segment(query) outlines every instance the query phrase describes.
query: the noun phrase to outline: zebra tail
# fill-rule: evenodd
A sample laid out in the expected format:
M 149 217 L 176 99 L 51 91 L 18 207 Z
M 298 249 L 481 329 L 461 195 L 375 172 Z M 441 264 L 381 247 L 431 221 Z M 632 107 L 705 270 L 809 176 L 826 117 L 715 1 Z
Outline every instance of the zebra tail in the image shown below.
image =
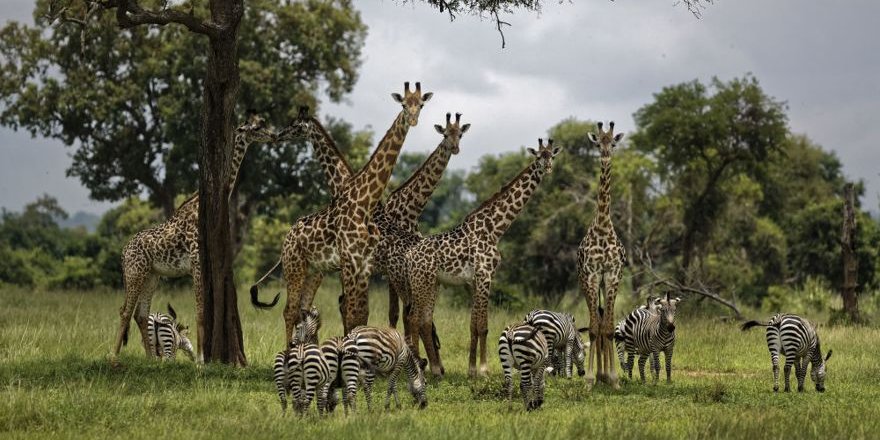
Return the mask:
M 255 308 L 264 309 L 270 309 L 276 305 L 280 298 L 280 293 L 276 294 L 275 298 L 271 302 L 267 303 L 261 302 L 259 299 L 259 285 L 267 279 L 281 264 L 280 258 L 277 263 L 261 278 L 250 288 L 251 302 Z
M 746 331 L 756 326 L 762 326 L 766 327 L 770 325 L 769 324 L 761 322 L 755 320 L 751 320 L 741 325 L 741 329 L 742 331 Z

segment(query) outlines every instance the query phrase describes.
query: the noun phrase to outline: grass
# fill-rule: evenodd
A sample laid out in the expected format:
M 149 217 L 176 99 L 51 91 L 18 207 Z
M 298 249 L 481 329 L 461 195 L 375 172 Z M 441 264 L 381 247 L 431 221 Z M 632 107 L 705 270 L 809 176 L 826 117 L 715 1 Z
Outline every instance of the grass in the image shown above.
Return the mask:
M 200 368 L 186 360 L 165 364 L 146 359 L 140 346 L 128 345 L 120 359 L 125 368 L 111 369 L 106 358 L 118 324 L 119 292 L 49 292 L 8 289 L 0 291 L 0 438 L 156 438 L 162 436 L 177 438 L 281 437 L 308 438 L 455 438 L 585 438 L 603 435 L 622 438 L 873 438 L 880 429 L 880 369 L 875 358 L 880 331 L 873 328 L 822 327 L 823 347 L 835 353 L 828 367 L 827 392 L 819 395 L 808 382 L 807 393 L 773 394 L 769 358 L 761 329 L 743 335 L 733 323 L 692 316 L 679 316 L 673 385 L 625 382 L 619 392 L 600 385 L 587 392 L 581 380 L 549 379 L 543 410 L 525 414 L 518 399 L 510 405 L 500 397 L 501 379 L 494 341 L 490 343 L 490 378 L 475 380 L 466 379 L 469 312 L 442 299 L 437 315 L 447 376 L 443 381 L 429 380 L 429 408 L 368 412 L 362 400 L 355 415 L 344 417 L 341 410 L 326 419 L 314 415 L 282 418 L 271 380 L 270 361 L 284 341 L 281 308 L 267 312 L 254 311 L 245 300 L 245 289 L 240 290 L 242 317 L 249 367 L 241 370 L 215 364 Z M 321 338 L 341 332 L 335 301 L 340 287 L 329 279 L 315 300 L 325 319 Z M 189 292 L 156 292 L 153 308 L 163 308 L 170 300 L 185 323 L 194 324 L 194 302 Z M 503 310 L 491 309 L 490 342 L 507 323 L 520 319 L 526 310 Z M 386 323 L 387 299 L 381 286 L 371 293 L 371 323 Z M 576 312 L 577 322 L 586 322 L 584 302 L 572 298 L 562 308 Z M 384 382 L 379 382 L 377 406 L 384 397 Z

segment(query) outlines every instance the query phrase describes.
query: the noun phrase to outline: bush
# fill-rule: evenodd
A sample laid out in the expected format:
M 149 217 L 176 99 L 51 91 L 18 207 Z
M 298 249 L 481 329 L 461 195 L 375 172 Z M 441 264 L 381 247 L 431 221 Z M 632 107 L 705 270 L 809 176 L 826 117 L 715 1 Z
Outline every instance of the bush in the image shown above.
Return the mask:
M 93 259 L 85 257 L 73 256 L 67 256 L 61 264 L 58 273 L 49 279 L 49 288 L 74 289 L 83 290 L 92 289 L 100 283 L 100 271 Z
M 808 315 L 822 313 L 827 313 L 830 309 L 835 296 L 825 282 L 818 278 L 809 277 L 800 288 L 794 288 L 783 286 L 769 286 L 767 295 L 762 304 L 764 310 L 771 313 L 782 312 L 799 313 Z

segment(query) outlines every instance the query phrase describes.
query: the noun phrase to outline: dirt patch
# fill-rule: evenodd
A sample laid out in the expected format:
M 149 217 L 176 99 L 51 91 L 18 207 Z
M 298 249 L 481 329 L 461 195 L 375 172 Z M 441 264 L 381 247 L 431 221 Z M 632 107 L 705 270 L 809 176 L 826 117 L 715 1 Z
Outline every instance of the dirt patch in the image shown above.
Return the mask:
M 738 377 L 756 377 L 759 375 L 756 373 L 746 373 L 724 372 L 719 371 L 699 370 L 684 370 L 679 373 L 687 377 L 705 378 L 703 377 L 715 378 Z

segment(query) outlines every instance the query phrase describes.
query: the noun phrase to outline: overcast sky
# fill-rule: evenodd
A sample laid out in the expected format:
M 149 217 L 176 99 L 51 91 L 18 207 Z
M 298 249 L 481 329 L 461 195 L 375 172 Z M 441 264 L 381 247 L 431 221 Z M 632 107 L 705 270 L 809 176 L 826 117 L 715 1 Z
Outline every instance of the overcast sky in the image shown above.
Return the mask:
M 423 90 L 436 93 L 422 111 L 419 126 L 410 130 L 404 151 L 430 151 L 440 140 L 431 125 L 442 121 L 446 112 L 461 112 L 472 127 L 462 141 L 461 152 L 451 163 L 452 168 L 469 168 L 484 154 L 507 151 L 534 144 L 550 126 L 567 117 L 616 121 L 620 129 L 633 129 L 632 114 L 665 85 L 717 76 L 725 81 L 752 72 L 769 95 L 787 102 L 791 128 L 810 137 L 825 148 L 836 151 L 849 178 L 867 181 L 866 207 L 876 210 L 880 193 L 880 120 L 880 27 L 880 1 L 856 0 L 843 3 L 812 0 L 716 0 L 698 20 L 672 0 L 581 0 L 574 3 L 549 1 L 541 14 L 522 13 L 505 18 L 514 26 L 506 29 L 507 49 L 501 49 L 500 37 L 490 21 L 464 15 L 451 23 L 446 15 L 423 6 L 371 0 L 355 2 L 369 28 L 359 82 L 344 103 L 324 105 L 323 112 L 345 118 L 357 127 L 372 126 L 378 140 L 399 111 L 389 94 L 401 91 L 403 81 L 422 81 Z M 78 180 L 65 178 L 70 152 L 54 140 L 31 139 L 28 134 L 0 128 L 0 206 L 16 210 L 43 193 L 55 194 L 67 210 L 103 211 L 110 205 L 92 202 Z M 32 0 L 3 0 L 0 4 L 0 21 L 29 20 Z

